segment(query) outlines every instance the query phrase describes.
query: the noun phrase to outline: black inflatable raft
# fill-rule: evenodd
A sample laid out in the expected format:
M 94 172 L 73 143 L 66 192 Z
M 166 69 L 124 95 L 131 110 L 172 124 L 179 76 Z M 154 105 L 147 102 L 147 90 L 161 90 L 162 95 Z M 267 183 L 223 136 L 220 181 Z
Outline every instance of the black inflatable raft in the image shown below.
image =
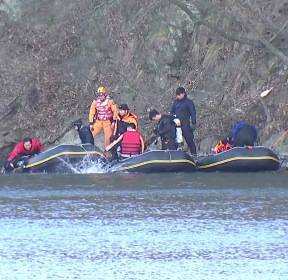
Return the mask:
M 218 171 L 241 172 L 270 171 L 278 170 L 280 166 L 280 162 L 278 156 L 274 152 L 267 148 L 258 146 L 250 148 L 246 147 L 236 147 L 224 152 L 214 155 L 212 155 L 198 159 L 197 164 L 197 170 L 204 171 Z
M 122 171 L 135 172 L 149 173 L 166 172 L 192 172 L 196 170 L 196 165 L 193 159 L 187 153 L 180 151 L 160 151 L 149 151 L 142 154 L 125 159 L 121 160 L 112 166 L 111 171 L 114 172 Z
M 84 158 L 89 158 L 89 160 L 93 160 L 97 161 L 104 158 L 102 154 L 97 147 L 89 144 L 83 145 L 59 145 L 43 152 L 33 156 L 25 160 L 25 163 L 20 172 L 32 172 L 63 173 L 72 171 L 72 167 L 82 162 Z

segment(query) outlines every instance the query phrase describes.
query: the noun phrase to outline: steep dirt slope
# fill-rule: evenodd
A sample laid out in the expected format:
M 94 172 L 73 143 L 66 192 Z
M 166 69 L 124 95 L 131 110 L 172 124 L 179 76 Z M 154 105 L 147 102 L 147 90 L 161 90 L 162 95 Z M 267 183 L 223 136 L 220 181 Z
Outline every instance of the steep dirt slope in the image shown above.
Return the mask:
M 207 151 L 217 138 L 225 134 L 233 122 L 241 117 L 259 126 L 261 141 L 272 143 L 287 129 L 288 111 L 288 60 L 287 39 L 288 25 L 287 21 L 288 4 L 280 0 L 250 1 L 216 0 L 187 1 L 181 0 L 117 0 L 111 1 L 75 0 L 8 0 L 0 3 L 0 85 L 1 89 L 0 102 L 0 147 L 3 157 L 17 140 L 26 135 L 35 135 L 47 143 L 53 143 L 63 135 L 72 121 L 78 117 L 87 118 L 87 112 L 97 86 L 103 83 L 108 86 L 117 102 L 127 102 L 140 116 L 142 132 L 147 135 L 151 135 L 151 125 L 147 118 L 147 113 L 153 106 L 167 113 L 173 100 L 175 88 L 182 84 L 188 89 L 196 104 L 198 113 L 197 144 L 202 151 Z M 272 92 L 264 99 L 260 99 L 259 95 L 262 91 L 272 87 Z

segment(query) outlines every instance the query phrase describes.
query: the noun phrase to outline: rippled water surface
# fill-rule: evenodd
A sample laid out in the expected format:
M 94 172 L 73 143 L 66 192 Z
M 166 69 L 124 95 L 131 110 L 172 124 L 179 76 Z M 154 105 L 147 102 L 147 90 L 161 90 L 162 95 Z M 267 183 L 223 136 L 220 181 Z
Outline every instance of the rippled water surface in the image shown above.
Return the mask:
M 4 176 L 0 177 L 0 279 L 116 279 L 171 279 L 256 280 L 288 280 L 288 172 L 278 173 L 246 174 L 168 174 L 142 175 L 138 174 L 108 175 L 30 175 Z

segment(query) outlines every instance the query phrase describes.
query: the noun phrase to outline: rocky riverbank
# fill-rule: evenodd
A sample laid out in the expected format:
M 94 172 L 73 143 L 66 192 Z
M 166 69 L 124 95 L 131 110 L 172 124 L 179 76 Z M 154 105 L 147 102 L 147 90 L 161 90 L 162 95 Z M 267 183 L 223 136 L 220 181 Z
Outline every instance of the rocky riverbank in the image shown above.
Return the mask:
M 146 0 L 83 1 L 59 0 L 48 1 L 40 0 L 8 0 L 0 2 L 0 62 L 0 85 L 1 89 L 0 104 L 0 148 L 2 160 L 17 141 L 27 135 L 36 136 L 49 145 L 59 142 L 77 142 L 77 136 L 73 131 L 66 133 L 72 121 L 80 117 L 87 121 L 88 109 L 93 99 L 95 90 L 99 84 L 108 85 L 117 103 L 128 103 L 132 110 L 139 114 L 141 130 L 147 137 L 151 134 L 152 126 L 147 117 L 147 112 L 154 107 L 167 113 L 174 97 L 174 90 L 180 85 L 187 88 L 196 105 L 198 120 L 196 138 L 200 152 L 207 152 L 218 138 L 226 134 L 234 121 L 241 118 L 250 122 L 259 128 L 260 142 L 269 146 L 274 146 L 282 153 L 288 153 L 287 137 L 281 137 L 287 129 L 288 113 L 288 35 L 288 5 L 282 1 L 264 1 L 252 3 L 235 3 L 231 0 L 222 1 Z M 260 99 L 260 92 L 272 88 L 270 95 Z

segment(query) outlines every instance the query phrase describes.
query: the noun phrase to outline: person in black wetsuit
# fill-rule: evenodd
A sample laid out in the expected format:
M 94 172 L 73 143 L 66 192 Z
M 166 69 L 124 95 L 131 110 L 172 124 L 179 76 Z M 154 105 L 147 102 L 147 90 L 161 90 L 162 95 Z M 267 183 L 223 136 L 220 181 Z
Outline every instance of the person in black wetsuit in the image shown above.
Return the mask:
M 76 131 L 78 131 L 79 137 L 81 141 L 82 144 L 89 144 L 94 145 L 94 139 L 90 129 L 88 125 L 84 126 L 82 120 L 78 120 L 74 122 L 73 125 Z
M 187 97 L 187 94 L 185 88 L 179 86 L 176 90 L 176 99 L 172 105 L 170 113 L 180 119 L 181 123 L 181 127 L 183 136 L 190 150 L 191 154 L 197 155 L 196 154 L 196 147 L 194 141 L 194 136 L 193 132 L 195 131 L 196 127 L 196 111 L 195 106 L 192 100 Z
M 157 122 L 157 127 L 155 131 L 156 135 L 160 137 L 161 139 L 162 150 L 177 150 L 178 146 L 176 142 L 176 125 L 174 121 L 175 117 L 174 117 L 170 115 L 163 115 L 156 110 L 154 109 L 150 111 L 149 115 L 149 119 Z

